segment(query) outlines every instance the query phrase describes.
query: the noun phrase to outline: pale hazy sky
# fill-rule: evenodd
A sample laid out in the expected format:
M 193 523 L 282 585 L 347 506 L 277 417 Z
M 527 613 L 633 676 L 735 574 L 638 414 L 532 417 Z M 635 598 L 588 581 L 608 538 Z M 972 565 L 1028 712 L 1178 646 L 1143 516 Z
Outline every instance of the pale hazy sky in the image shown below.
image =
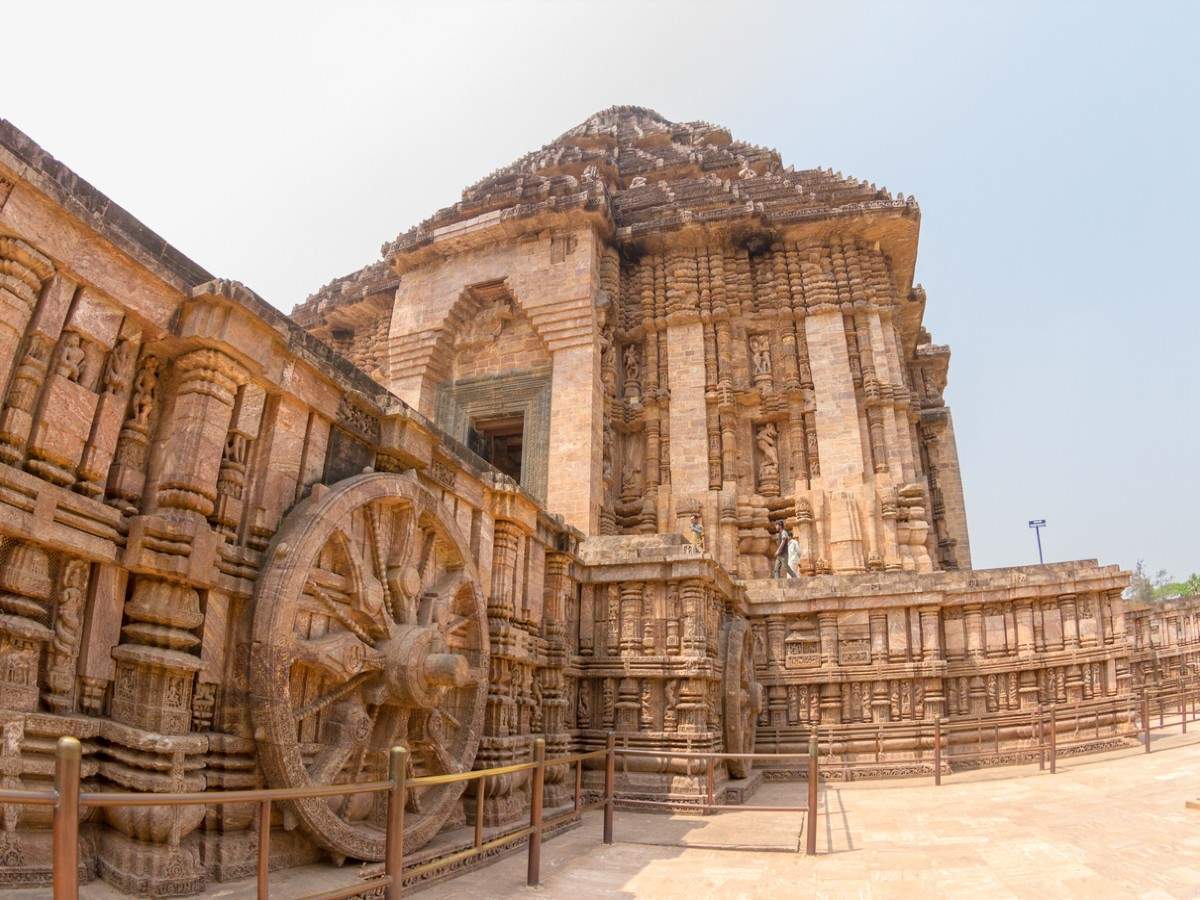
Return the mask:
M 701 119 L 724 124 L 736 137 L 778 148 L 786 164 L 829 167 L 917 197 L 924 213 L 917 276 L 929 293 L 925 325 L 953 350 L 948 398 L 954 412 L 976 568 L 1037 561 L 1028 518 L 1045 517 L 1047 560 L 1095 558 L 1131 567 L 1139 557 L 1178 576 L 1200 568 L 1200 481 L 1197 474 L 1200 321 L 1194 203 L 1200 178 L 1197 119 L 1200 108 L 1200 5 L 1188 3 L 500 3 L 242 3 L 229 4 L 5 3 L 1 114 L 214 274 L 240 279 L 285 311 L 328 280 L 378 258 L 380 244 L 456 199 L 463 187 L 613 103 L 646 105 L 677 121 Z

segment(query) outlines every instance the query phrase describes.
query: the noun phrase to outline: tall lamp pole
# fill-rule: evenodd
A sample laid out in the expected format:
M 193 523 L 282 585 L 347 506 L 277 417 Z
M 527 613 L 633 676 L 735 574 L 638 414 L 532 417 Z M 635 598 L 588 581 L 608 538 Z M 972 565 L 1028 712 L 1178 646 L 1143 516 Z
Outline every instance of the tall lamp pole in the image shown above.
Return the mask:
M 1039 564 L 1044 564 L 1042 546 L 1040 538 L 1040 529 L 1046 526 L 1046 520 L 1042 519 L 1036 519 L 1028 521 L 1028 527 L 1035 530 L 1036 539 L 1039 558 Z

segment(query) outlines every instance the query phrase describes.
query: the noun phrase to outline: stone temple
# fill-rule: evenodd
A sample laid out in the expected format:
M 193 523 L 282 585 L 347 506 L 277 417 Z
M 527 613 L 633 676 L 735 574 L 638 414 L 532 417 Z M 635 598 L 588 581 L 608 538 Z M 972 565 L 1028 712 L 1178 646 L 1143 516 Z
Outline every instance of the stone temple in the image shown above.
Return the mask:
M 1187 602 L 1126 616 L 1127 571 L 1086 561 L 974 571 L 951 413 L 943 401 L 950 352 L 922 327 L 926 292 L 913 282 L 920 218 L 917 201 L 825 169 L 800 170 L 706 122 L 673 123 L 647 108 L 612 107 L 465 190 L 461 200 L 383 246 L 381 259 L 326 285 L 286 317 L 241 284 L 206 272 L 5 121 L 0 132 L 0 787 L 46 787 L 59 735 L 81 739 L 87 790 L 171 792 L 379 780 L 392 744 L 408 747 L 415 776 L 524 762 L 541 736 L 551 757 L 617 743 L 664 755 L 628 758 L 621 794 L 695 804 L 704 776 L 672 752 L 805 748 L 812 732 L 846 777 L 932 773 L 931 723 L 972 720 L 994 737 L 995 755 L 979 760 L 975 738 L 950 737 L 943 765 L 990 765 L 1030 758 L 1031 713 L 1052 703 L 1079 753 L 1129 743 L 1134 725 L 1111 701 L 1200 666 L 1200 609 Z M 82 874 L 135 894 L 190 895 L 255 871 L 254 805 L 83 809 Z M 271 866 L 383 858 L 382 806 L 370 794 L 277 805 Z M 479 810 L 488 829 L 528 817 L 528 772 L 490 780 L 482 796 L 455 783 L 412 792 L 405 846 L 414 859 L 452 850 Z M 50 880 L 49 813 L 38 806 L 0 809 L 0 885 L 34 886 Z M 790 769 L 731 761 L 718 766 L 718 793 L 734 801 Z M 779 523 L 796 539 L 795 575 L 771 577 Z M 567 769 L 548 770 L 546 804 L 570 802 Z

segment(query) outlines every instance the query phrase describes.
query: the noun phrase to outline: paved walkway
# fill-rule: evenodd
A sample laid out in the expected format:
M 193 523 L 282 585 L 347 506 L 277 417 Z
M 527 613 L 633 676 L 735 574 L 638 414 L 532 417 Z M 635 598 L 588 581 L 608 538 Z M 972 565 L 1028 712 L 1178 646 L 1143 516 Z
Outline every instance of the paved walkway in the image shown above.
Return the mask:
M 626 897 L 667 898 L 898 897 L 1200 897 L 1200 810 L 1187 809 L 1184 802 L 1200 795 L 1200 743 L 1192 733 L 1186 737 L 1155 736 L 1153 755 L 1134 750 L 1064 761 L 1057 775 L 1039 774 L 1035 768 L 1002 769 L 952 776 L 938 789 L 930 781 L 830 784 L 823 789 L 817 859 L 803 856 L 802 814 L 733 812 L 704 818 L 616 812 L 615 845 L 600 845 L 600 814 L 589 815 L 581 827 L 544 845 L 541 889 L 526 888 L 524 853 L 418 893 L 422 900 L 539 897 L 577 899 Z M 767 784 L 751 801 L 762 804 L 803 804 L 803 784 Z

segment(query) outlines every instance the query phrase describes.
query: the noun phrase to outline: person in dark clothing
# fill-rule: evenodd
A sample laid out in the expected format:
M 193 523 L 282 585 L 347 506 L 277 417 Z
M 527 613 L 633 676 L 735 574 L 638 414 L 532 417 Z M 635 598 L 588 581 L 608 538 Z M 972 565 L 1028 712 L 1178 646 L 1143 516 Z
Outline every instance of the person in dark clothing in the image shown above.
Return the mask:
M 796 577 L 796 573 L 792 571 L 788 558 L 788 550 L 791 537 L 783 521 L 779 521 L 775 532 L 776 544 L 772 573 L 772 578 Z

